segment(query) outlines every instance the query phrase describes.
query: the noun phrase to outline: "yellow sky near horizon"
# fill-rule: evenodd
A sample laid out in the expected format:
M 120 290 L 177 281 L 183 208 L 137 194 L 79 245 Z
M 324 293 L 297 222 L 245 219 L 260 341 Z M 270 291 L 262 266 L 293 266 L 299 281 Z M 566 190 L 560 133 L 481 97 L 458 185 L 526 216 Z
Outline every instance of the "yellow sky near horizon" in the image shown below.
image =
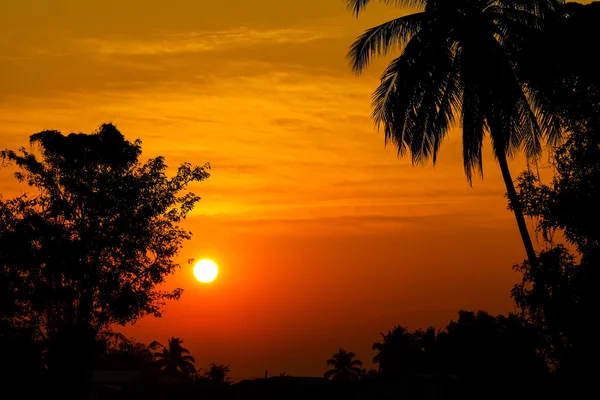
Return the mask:
M 46 129 L 91 132 L 102 123 L 113 121 L 128 139 L 142 138 L 145 157 L 163 155 L 172 167 L 184 161 L 213 164 L 212 178 L 193 188 L 203 198 L 185 226 L 194 232 L 194 239 L 186 244 L 180 259 L 209 257 L 219 264 L 222 272 L 214 285 L 199 285 L 186 264 L 167 283 L 186 289 L 179 303 L 170 303 L 162 320 L 144 319 L 126 332 L 146 342 L 180 336 L 202 367 L 212 362 L 230 364 L 234 379 L 261 377 L 266 367 L 272 374 L 319 375 L 325 370 L 325 360 L 340 346 L 353 351 L 370 366 L 371 346 L 381 332 L 399 323 L 414 328 L 430 325 L 444 326 L 461 309 L 484 309 L 497 314 L 513 310 L 508 292 L 519 278 L 510 268 L 525 257 L 514 218 L 507 210 L 502 180 L 488 145 L 484 162 L 485 179 L 468 186 L 462 168 L 460 134 L 456 128 L 443 146 L 437 166 L 412 166 L 409 160 L 399 160 L 392 145 L 386 148 L 370 119 L 370 96 L 385 63 L 377 62 L 361 77 L 354 76 L 344 58 L 351 41 L 366 28 L 398 14 L 395 9 L 375 4 L 357 21 L 339 0 L 279 1 L 123 0 L 6 0 L 0 8 L 0 149 L 26 145 L 30 134 Z M 0 176 L 0 191 L 6 195 L 15 189 L 6 174 Z M 526 165 L 521 158 L 511 163 L 514 178 Z

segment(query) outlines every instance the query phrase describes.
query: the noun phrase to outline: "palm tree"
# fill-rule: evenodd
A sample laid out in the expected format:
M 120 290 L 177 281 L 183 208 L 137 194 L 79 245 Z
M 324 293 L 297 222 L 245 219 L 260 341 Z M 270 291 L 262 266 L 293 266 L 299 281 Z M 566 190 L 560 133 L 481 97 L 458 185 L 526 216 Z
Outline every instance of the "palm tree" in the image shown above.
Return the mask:
M 397 377 L 417 372 L 419 364 L 421 360 L 422 350 L 414 336 L 405 326 L 395 326 L 387 334 L 381 333 L 382 341 L 373 344 L 372 349 L 378 352 L 373 358 L 373 362 L 379 366 L 379 372 L 384 375 Z
M 399 156 L 411 155 L 413 164 L 423 163 L 430 159 L 435 163 L 440 146 L 450 127 L 458 121 L 462 124 L 463 158 L 465 174 L 470 185 L 475 172 L 483 177 L 482 147 L 486 134 L 490 136 L 494 154 L 499 164 L 507 192 L 530 263 L 536 266 L 536 255 L 516 193 L 506 159 L 522 149 L 530 161 L 540 155 L 543 142 L 555 143 L 560 133 L 558 118 L 548 99 L 539 92 L 523 57 L 523 44 L 539 37 L 547 17 L 557 9 L 561 0 L 379 0 L 400 7 L 417 7 L 419 11 L 400 17 L 368 30 L 352 44 L 348 57 L 356 73 L 360 74 L 374 57 L 386 55 L 397 47 L 402 49 L 400 56 L 393 60 L 382 75 L 380 84 L 373 96 L 373 117 L 377 125 L 384 128 L 386 142 L 391 141 L 397 149 Z M 349 6 L 357 16 L 371 0 L 347 0 Z
M 412 335 L 422 351 L 427 352 L 432 352 L 436 350 L 442 340 L 447 336 L 446 332 L 442 332 L 441 328 L 436 330 L 434 326 L 430 326 L 425 330 L 417 329 Z
M 422 373 L 445 373 L 450 372 L 451 368 L 448 343 L 448 333 L 440 329 L 436 330 L 434 327 L 430 326 L 424 331 L 420 329 L 413 332 L 413 337 L 417 345 L 422 351 L 420 363 L 420 369 Z
M 168 345 L 165 346 L 153 341 L 150 347 L 155 348 L 159 346 L 162 347 L 162 351 L 154 352 L 153 356 L 157 365 L 161 371 L 173 375 L 178 375 L 188 377 L 195 372 L 195 368 L 194 364 L 195 360 L 190 354 L 189 350 L 183 347 L 182 348 L 183 341 L 175 337 L 173 337 L 168 340 Z
M 362 367 L 362 361 L 355 359 L 356 355 L 352 352 L 348 352 L 343 349 L 340 349 L 332 355 L 332 358 L 327 360 L 327 365 L 333 368 L 324 373 L 325 379 L 330 379 L 344 381 L 354 381 L 360 379 L 362 372 L 361 365 Z

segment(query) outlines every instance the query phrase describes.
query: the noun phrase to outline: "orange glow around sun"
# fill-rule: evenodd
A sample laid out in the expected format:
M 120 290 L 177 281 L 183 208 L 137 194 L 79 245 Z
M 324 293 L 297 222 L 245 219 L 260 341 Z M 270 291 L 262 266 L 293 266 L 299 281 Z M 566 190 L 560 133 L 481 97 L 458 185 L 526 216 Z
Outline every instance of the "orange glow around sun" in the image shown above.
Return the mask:
M 219 271 L 217 265 L 213 261 L 205 259 L 200 261 L 195 264 L 193 272 L 197 280 L 203 283 L 209 283 L 215 280 L 217 276 Z

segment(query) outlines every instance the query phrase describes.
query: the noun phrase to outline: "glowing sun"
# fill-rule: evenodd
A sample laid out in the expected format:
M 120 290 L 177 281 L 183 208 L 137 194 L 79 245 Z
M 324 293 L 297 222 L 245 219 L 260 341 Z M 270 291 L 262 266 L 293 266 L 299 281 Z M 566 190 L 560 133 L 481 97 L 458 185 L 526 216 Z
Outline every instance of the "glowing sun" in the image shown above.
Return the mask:
M 200 261 L 195 264 L 194 269 L 194 275 L 198 281 L 205 283 L 209 283 L 216 279 L 219 271 L 217 265 L 213 261 L 205 259 Z

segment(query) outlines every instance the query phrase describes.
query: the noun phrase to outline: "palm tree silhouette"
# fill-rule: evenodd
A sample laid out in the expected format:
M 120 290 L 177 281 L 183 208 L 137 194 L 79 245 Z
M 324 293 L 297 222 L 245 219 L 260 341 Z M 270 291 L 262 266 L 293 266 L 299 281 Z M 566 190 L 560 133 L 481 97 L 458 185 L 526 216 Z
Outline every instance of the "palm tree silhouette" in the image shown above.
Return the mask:
M 448 334 L 445 330 L 439 329 L 429 326 L 425 331 L 419 329 L 413 332 L 413 337 L 417 345 L 422 351 L 419 368 L 421 373 L 448 373 L 451 369 L 451 364 L 449 354 L 449 349 Z
M 150 347 L 155 348 L 159 346 L 162 347 L 162 351 L 154 352 L 153 356 L 158 367 L 162 371 L 168 374 L 188 377 L 195 372 L 195 368 L 194 364 L 195 360 L 190 354 L 189 350 L 183 347 L 182 346 L 183 341 L 175 337 L 169 339 L 167 347 L 156 342 L 153 342 Z
M 446 332 L 443 332 L 441 328 L 436 330 L 434 326 L 430 326 L 424 331 L 419 329 L 414 332 L 413 336 L 415 340 L 421 349 L 425 352 L 435 351 L 436 347 L 439 346 L 441 340 L 447 336 Z
M 530 263 L 536 266 L 536 255 L 516 193 L 506 158 L 523 149 L 528 159 L 534 159 L 541 154 L 543 141 L 555 142 L 560 135 L 559 120 L 551 104 L 528 79 L 532 75 L 525 72 L 522 44 L 529 41 L 542 31 L 546 17 L 556 10 L 561 0 L 380 0 L 400 7 L 417 6 L 420 11 L 389 21 L 368 30 L 352 44 L 348 57 L 355 72 L 360 74 L 373 58 L 385 55 L 399 47 L 403 48 L 400 56 L 393 60 L 382 75 L 380 84 L 373 96 L 373 117 L 377 125 L 384 128 L 386 142 L 390 141 L 396 146 L 399 156 L 411 155 L 413 164 L 423 163 L 431 158 L 435 164 L 440 146 L 450 127 L 458 120 L 462 123 L 463 161 L 467 180 L 471 185 L 474 171 L 483 177 L 482 148 L 484 139 L 489 133 L 495 157 L 499 164 L 507 192 Z M 371 0 L 347 0 L 349 6 L 357 16 Z
M 332 355 L 332 358 L 327 360 L 327 365 L 332 368 L 324 373 L 324 378 L 343 381 L 352 381 L 360 379 L 362 372 L 361 365 L 362 367 L 362 361 L 353 358 L 357 357 L 354 352 L 348 352 L 343 349 L 340 349 Z
M 379 372 L 387 376 L 392 376 L 396 377 L 405 375 L 416 371 L 421 359 L 422 350 L 414 336 L 405 326 L 395 326 L 387 334 L 381 333 L 382 341 L 373 344 L 372 349 L 378 352 L 373 358 L 373 362 L 379 365 Z

